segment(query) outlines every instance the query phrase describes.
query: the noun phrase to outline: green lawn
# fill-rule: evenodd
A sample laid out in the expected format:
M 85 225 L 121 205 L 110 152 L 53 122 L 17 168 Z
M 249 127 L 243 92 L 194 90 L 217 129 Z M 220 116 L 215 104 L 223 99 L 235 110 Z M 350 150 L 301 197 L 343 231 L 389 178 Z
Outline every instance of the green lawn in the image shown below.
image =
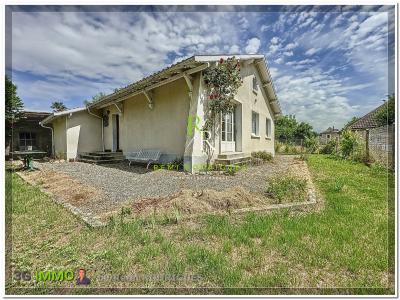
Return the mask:
M 130 290 L 124 289 L 108 291 L 100 289 L 53 289 L 48 284 L 7 280 L 8 293 L 144 293 L 180 293 L 184 292 L 245 293 L 393 293 L 390 282 L 393 268 L 394 226 L 390 226 L 388 210 L 393 210 L 393 201 L 388 201 L 388 192 L 393 198 L 394 188 L 394 177 L 383 169 L 335 159 L 320 155 L 313 155 L 307 160 L 317 188 L 326 200 L 324 207 L 312 212 L 297 212 L 281 211 L 266 215 L 250 214 L 242 218 L 209 216 L 198 222 L 163 225 L 144 226 L 140 221 L 125 221 L 120 218 L 105 228 L 90 228 L 35 188 L 27 185 L 16 175 L 7 174 L 6 181 L 7 196 L 6 213 L 12 216 L 12 251 L 7 252 L 13 270 L 37 271 L 86 268 L 92 281 L 91 287 L 147 287 L 147 290 Z M 101 276 L 112 275 L 197 275 L 196 280 L 158 280 L 125 282 L 101 281 Z M 197 287 L 197 290 L 159 290 L 167 287 Z M 258 287 L 266 289 L 230 289 L 235 287 L 248 288 Z M 74 286 L 70 283 L 60 283 L 61 287 Z M 21 286 L 35 289 L 17 289 Z M 291 290 L 270 288 L 297 288 Z M 201 288 L 219 288 L 225 288 L 206 290 Z

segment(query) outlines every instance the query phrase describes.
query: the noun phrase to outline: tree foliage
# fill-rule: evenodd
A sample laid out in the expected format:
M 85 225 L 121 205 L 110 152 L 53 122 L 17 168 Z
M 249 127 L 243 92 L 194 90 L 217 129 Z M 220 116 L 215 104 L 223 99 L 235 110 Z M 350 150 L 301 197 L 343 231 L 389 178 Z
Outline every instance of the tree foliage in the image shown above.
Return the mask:
M 340 143 L 340 148 L 341 154 L 343 158 L 349 158 L 357 148 L 358 147 L 358 143 L 356 135 L 352 131 L 348 130 L 344 130 L 341 136 Z
M 58 112 L 62 111 L 67 110 L 67 108 L 64 104 L 63 102 L 59 101 L 56 101 L 52 102 L 51 108 L 53 111 L 54 112 Z
M 313 127 L 309 124 L 304 122 L 299 123 L 296 119 L 294 115 L 286 115 L 284 116 L 278 117 L 275 123 L 275 138 L 278 140 L 291 143 L 291 142 L 295 142 L 296 139 L 310 139 L 318 135 L 313 131 Z
M 99 92 L 99 93 L 93 96 L 92 96 L 91 100 L 84 100 L 84 104 L 87 106 L 88 106 L 101 100 L 106 96 L 106 94 L 102 92 Z
M 354 116 L 355 117 L 351 117 L 353 118 L 345 124 L 343 128 L 346 129 L 353 124 L 358 120 L 360 119 L 358 118 Z
M 21 117 L 23 113 L 24 104 L 17 94 L 17 87 L 11 80 L 7 75 L 5 78 L 5 119 L 8 124 L 7 128 L 8 127 L 14 122 L 18 121 Z
M 204 81 L 207 86 L 209 102 L 208 100 L 208 112 L 206 118 L 205 128 L 209 130 L 214 123 L 215 117 L 222 113 L 232 112 L 234 105 L 233 101 L 238 89 L 242 83 L 240 72 L 240 62 L 233 57 L 226 60 L 221 58 L 218 65 L 208 68 L 204 73 Z
M 395 97 L 393 93 L 392 95 L 388 96 L 388 100 L 386 101 L 384 106 L 380 109 L 378 111 L 375 115 L 375 119 L 378 123 L 380 126 L 393 124 L 395 121 Z

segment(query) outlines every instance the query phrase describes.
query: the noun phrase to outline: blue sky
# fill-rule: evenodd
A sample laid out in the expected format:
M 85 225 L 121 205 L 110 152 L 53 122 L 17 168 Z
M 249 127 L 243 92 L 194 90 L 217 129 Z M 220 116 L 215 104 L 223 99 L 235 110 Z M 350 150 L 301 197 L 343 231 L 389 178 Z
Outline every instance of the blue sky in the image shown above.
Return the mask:
M 12 22 L 7 23 L 7 34 L 12 37 L 6 45 L 8 53 L 13 53 L 6 66 L 27 109 L 48 111 L 52 101 L 57 100 L 62 101 L 70 108 L 82 106 L 83 102 L 99 92 L 110 93 L 116 88 L 129 84 L 184 58 L 196 54 L 219 54 L 258 53 L 266 56 L 284 114 L 295 114 L 298 120 L 309 122 L 318 132 L 332 125 L 340 128 L 353 116 L 361 116 L 381 104 L 386 95 L 393 92 L 393 78 L 389 66 L 394 66 L 393 45 L 394 16 L 392 7 L 377 6 L 361 7 L 328 7 L 320 8 L 308 6 L 218 7 L 184 8 L 124 7 L 93 8 L 77 7 L 40 8 L 32 7 L 13 7 Z

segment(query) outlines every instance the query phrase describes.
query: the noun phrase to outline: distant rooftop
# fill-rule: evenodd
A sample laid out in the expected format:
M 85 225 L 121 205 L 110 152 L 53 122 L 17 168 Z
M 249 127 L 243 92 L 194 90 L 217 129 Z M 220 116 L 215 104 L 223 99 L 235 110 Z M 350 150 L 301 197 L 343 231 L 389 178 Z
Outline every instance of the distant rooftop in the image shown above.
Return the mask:
M 339 129 L 334 128 L 334 125 L 333 127 L 329 127 L 324 131 L 319 134 L 322 134 L 337 133 L 339 133 Z

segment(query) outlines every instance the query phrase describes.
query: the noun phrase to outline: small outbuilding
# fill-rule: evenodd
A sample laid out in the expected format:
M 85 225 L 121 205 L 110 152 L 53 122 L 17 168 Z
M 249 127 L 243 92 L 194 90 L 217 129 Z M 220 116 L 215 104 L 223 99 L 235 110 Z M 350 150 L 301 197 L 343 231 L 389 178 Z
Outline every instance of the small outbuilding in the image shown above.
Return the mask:
M 78 153 L 97 151 L 101 150 L 102 139 L 101 126 L 102 122 L 101 118 L 93 114 L 85 107 L 81 107 L 53 113 L 41 121 L 41 125 L 50 127 L 53 132 L 54 157 L 70 160 L 76 160 Z
M 50 128 L 45 128 L 40 125 L 40 121 L 49 116 L 51 114 L 48 112 L 24 111 L 22 116 L 17 122 L 13 123 L 11 133 L 11 140 L 6 140 L 6 156 L 15 151 L 40 151 L 47 152 L 48 155 L 51 155 L 52 151 L 52 134 Z

